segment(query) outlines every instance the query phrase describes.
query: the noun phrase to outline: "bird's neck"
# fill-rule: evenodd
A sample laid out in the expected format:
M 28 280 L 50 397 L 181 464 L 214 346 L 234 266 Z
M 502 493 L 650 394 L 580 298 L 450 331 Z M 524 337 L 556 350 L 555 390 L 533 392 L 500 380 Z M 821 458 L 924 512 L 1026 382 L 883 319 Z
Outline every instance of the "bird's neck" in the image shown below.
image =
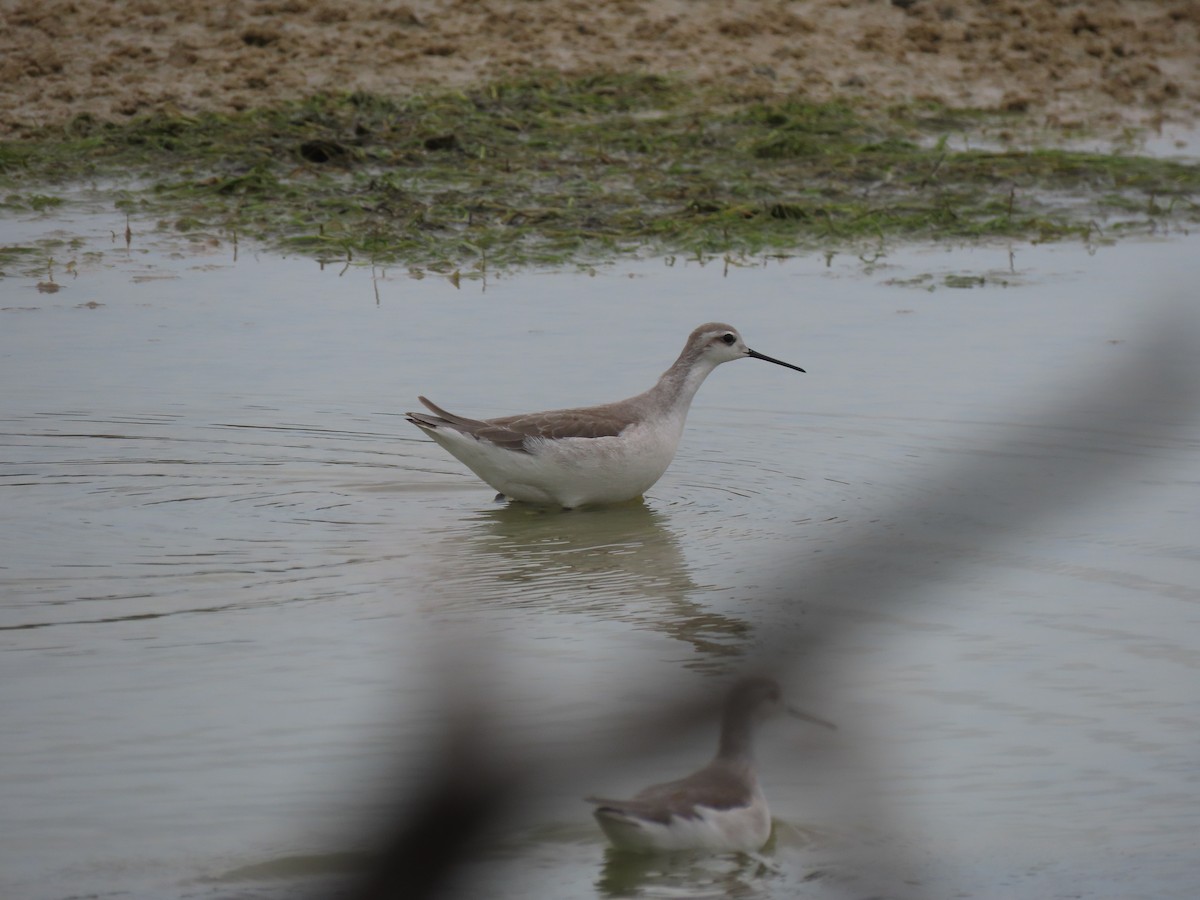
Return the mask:
M 753 758 L 753 722 L 750 716 L 741 710 L 728 714 L 722 725 L 717 759 L 730 763 L 749 765 Z
M 696 393 L 716 365 L 703 358 L 685 351 L 670 368 L 663 373 L 658 382 L 648 393 L 653 403 L 661 408 L 672 410 L 685 416 Z

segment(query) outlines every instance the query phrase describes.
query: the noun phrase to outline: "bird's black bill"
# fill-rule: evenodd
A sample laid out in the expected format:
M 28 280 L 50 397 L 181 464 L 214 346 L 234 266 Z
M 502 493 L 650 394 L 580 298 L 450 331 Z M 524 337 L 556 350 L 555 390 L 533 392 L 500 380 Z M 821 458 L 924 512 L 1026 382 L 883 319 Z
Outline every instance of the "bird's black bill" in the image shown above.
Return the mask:
M 785 707 L 787 713 L 795 718 L 822 726 L 832 730 L 837 730 L 836 724 L 789 705 Z
M 747 355 L 750 357 L 776 364 L 788 368 L 804 373 L 806 371 L 802 368 L 762 354 L 747 348 Z

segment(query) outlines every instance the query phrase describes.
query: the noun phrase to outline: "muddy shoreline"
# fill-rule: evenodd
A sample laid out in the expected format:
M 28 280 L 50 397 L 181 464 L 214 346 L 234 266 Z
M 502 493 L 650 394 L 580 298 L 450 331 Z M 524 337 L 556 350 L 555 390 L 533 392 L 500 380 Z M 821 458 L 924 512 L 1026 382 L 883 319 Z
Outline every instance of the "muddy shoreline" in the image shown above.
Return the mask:
M 118 122 L 155 113 L 234 112 L 327 91 L 361 90 L 401 96 L 435 88 L 462 87 L 549 70 L 575 75 L 603 71 L 663 74 L 722 87 L 738 98 L 792 94 L 819 102 L 838 97 L 865 104 L 921 103 L 1027 112 L 1036 123 L 1093 130 L 1194 122 L 1200 109 L 1200 4 L 1192 2 L 1045 2 L 1041 0 L 959 3 L 918 0 L 813 0 L 809 2 L 752 2 L 741 0 L 628 0 L 599 5 L 572 0 L 504 0 L 384 3 L 368 0 L 231 0 L 214 7 L 144 0 L 119 5 L 91 0 L 0 0 L 0 135 L 19 138 L 83 115 Z

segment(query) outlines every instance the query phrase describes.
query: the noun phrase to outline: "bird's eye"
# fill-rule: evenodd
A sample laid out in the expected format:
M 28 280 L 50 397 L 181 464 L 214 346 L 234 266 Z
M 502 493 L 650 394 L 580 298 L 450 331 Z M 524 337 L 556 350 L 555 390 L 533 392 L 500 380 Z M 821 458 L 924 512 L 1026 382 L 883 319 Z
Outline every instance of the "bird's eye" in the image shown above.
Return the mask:
M 735 334 L 729 333 L 725 333 L 721 339 L 725 344 L 730 345 L 734 344 L 736 340 Z

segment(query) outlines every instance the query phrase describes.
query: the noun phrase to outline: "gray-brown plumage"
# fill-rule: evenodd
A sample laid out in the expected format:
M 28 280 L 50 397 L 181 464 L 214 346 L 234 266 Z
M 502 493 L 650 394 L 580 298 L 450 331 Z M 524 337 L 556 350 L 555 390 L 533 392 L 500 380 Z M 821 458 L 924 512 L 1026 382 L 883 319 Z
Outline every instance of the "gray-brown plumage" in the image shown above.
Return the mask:
M 419 401 L 436 415 L 413 412 L 406 413 L 407 420 L 418 427 L 434 429 L 444 426 L 453 428 L 511 451 L 528 452 L 525 441 L 529 438 L 557 439 L 570 437 L 589 438 L 616 436 L 637 419 L 632 411 L 617 409 L 618 403 L 588 408 L 585 415 L 570 415 L 578 410 L 566 409 L 514 415 L 483 420 L 472 419 L 448 412 L 423 396 L 418 396 Z

